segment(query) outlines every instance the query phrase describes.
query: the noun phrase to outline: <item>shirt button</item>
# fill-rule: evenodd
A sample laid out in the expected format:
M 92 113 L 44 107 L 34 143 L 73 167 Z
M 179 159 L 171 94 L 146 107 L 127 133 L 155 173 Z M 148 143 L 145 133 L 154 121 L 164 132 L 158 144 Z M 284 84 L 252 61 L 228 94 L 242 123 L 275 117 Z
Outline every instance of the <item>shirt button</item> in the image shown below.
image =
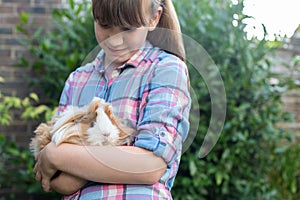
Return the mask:
M 116 70 L 115 69 L 112 73 L 112 78 L 116 78 L 115 77 L 119 76 L 119 72 Z
M 165 132 L 161 132 L 160 135 L 161 137 L 165 137 L 166 133 L 165 135 Z

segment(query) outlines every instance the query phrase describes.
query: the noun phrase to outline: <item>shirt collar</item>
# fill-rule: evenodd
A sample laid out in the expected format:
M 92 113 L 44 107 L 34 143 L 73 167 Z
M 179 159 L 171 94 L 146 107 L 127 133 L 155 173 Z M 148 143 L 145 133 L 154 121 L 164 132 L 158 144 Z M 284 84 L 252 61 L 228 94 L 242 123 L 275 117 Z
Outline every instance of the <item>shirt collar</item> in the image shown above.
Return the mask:
M 145 42 L 141 48 L 123 65 L 127 66 L 130 65 L 134 67 L 138 67 L 141 62 L 145 60 L 146 60 L 146 56 L 151 48 L 153 48 L 152 44 L 148 41 L 145 41 Z

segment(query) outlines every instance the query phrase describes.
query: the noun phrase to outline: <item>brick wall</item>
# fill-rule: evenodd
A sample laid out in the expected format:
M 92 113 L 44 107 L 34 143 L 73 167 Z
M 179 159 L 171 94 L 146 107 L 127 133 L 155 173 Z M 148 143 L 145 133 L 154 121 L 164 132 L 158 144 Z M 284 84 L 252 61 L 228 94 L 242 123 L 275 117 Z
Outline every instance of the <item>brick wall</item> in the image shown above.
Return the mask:
M 283 128 L 284 127 L 296 132 L 300 132 L 300 88 L 293 90 L 287 92 L 283 97 L 283 109 L 293 114 L 293 118 L 294 122 L 293 123 L 289 123 L 283 124 Z
M 0 84 L 0 91 L 5 95 L 23 97 L 27 96 L 29 92 L 28 83 L 25 78 L 30 72 L 24 68 L 14 66 L 16 63 L 20 55 L 31 56 L 24 47 L 20 45 L 19 40 L 23 36 L 16 30 L 16 26 L 19 22 L 19 17 L 21 12 L 25 12 L 30 13 L 30 21 L 37 27 L 41 26 L 46 28 L 50 26 L 48 22 L 51 14 L 54 8 L 60 8 L 62 4 L 62 0 L 0 0 L 0 76 L 4 78 L 5 82 Z M 18 113 L 12 113 L 13 118 L 11 122 L 13 126 L 0 126 L 0 134 L 5 133 L 10 140 L 17 141 L 21 146 L 28 146 L 29 138 L 31 137 L 33 124 L 27 123 L 19 119 Z
M 290 123 L 280 124 L 280 126 L 286 128 L 295 132 L 300 132 L 300 86 L 298 87 L 293 89 L 285 92 L 282 98 L 282 106 L 283 110 L 288 112 L 292 114 L 293 116 L 293 122 Z M 294 65 L 293 61 L 295 56 L 300 56 L 299 46 L 294 46 L 293 48 L 287 47 L 289 48 L 281 49 L 276 51 L 276 56 L 275 56 L 277 64 L 276 69 L 275 67 L 274 72 L 282 74 L 284 74 L 291 77 L 292 76 L 294 80 L 299 82 L 300 80 L 300 73 L 296 71 L 295 70 L 292 75 L 291 73 L 292 72 L 285 67 L 284 66 L 285 64 L 289 66 L 293 66 Z M 294 68 L 300 69 L 300 64 Z
M 30 73 L 29 71 L 24 68 L 14 66 L 16 63 L 20 55 L 24 55 L 28 58 L 30 55 L 24 47 L 20 45 L 18 39 L 23 38 L 16 29 L 16 26 L 19 22 L 19 16 L 21 12 L 25 12 L 30 13 L 30 21 L 37 27 L 43 26 L 41 27 L 49 28 L 48 20 L 53 9 L 61 7 L 61 0 L 0 0 L 0 77 L 4 77 L 5 82 L 0 84 L 0 90 L 2 94 L 9 96 L 26 97 L 30 91 L 28 87 L 27 88 L 28 83 L 24 77 Z M 0 126 L 0 134 L 5 134 L 9 140 L 16 141 L 21 146 L 28 147 L 29 142 L 32 135 L 32 131 L 37 124 L 33 122 L 29 123 L 20 119 L 18 111 L 13 111 L 12 113 L 11 126 Z M 33 199 L 28 195 L 19 193 L 11 188 L 2 187 L 0 190 L 0 198 L 6 197 L 13 192 L 17 199 Z

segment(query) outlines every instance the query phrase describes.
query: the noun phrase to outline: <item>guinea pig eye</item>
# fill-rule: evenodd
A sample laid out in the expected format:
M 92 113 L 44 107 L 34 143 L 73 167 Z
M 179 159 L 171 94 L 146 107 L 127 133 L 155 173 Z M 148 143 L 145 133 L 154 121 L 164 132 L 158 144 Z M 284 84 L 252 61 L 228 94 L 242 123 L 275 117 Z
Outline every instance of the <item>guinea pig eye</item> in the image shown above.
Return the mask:
M 90 127 L 94 127 L 95 126 L 95 122 L 92 121 L 90 124 Z

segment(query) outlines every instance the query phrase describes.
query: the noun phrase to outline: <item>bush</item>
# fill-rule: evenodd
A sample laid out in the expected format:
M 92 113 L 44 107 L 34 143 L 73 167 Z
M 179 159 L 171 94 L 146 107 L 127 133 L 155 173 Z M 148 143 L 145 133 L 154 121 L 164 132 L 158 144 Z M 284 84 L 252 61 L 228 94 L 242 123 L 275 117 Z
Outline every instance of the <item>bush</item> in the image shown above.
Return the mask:
M 44 193 L 39 183 L 35 181 L 33 170 L 34 162 L 35 164 L 34 158 L 32 154 L 28 148 L 18 146 L 16 142 L 8 141 L 6 138 L 6 134 L 0 132 L 0 187 L 2 191 L 6 189 L 11 192 L 6 195 L 2 195 L 0 199 L 3 200 L 6 198 L 11 199 L 16 199 L 18 198 L 17 194 L 39 195 L 43 195 Z M 29 96 L 22 99 L 15 97 L 6 96 L 2 95 L 0 90 L 0 126 L 10 125 L 12 112 L 10 111 L 20 111 L 21 115 L 21 119 L 26 120 L 40 119 L 45 120 L 49 120 L 52 116 L 55 110 L 52 109 L 44 105 L 37 105 L 39 99 L 37 95 L 33 93 L 29 94 Z M 49 197 L 54 196 L 53 194 L 50 194 Z
M 33 157 L 30 151 L 26 148 L 19 147 L 15 142 L 7 141 L 6 136 L 0 133 L 0 153 L 1 151 L 0 157 L 1 161 L 0 166 L 0 186 L 3 191 L 5 188 L 10 192 L 1 198 L 4 199 L 6 195 L 6 199 L 18 199 L 18 194 L 25 194 L 34 196 L 45 195 L 39 183 L 35 181 L 35 176 L 33 172 L 33 167 L 35 162 Z M 46 196 L 53 196 L 56 194 L 53 193 Z
M 279 194 L 284 189 L 288 196 L 292 196 L 290 185 L 280 185 L 273 180 L 277 170 L 281 170 L 281 175 L 287 172 L 288 166 L 293 163 L 295 175 L 299 161 L 294 160 L 286 161 L 286 156 L 296 157 L 300 151 L 290 146 L 288 152 L 294 152 L 293 156 L 283 151 L 279 153 L 278 149 L 283 142 L 290 138 L 290 133 L 277 127 L 276 123 L 290 120 L 290 115 L 281 110 L 281 97 L 284 90 L 282 86 L 273 86 L 268 82 L 272 75 L 271 70 L 274 64 L 265 57 L 272 54 L 272 49 L 268 47 L 267 42 L 263 40 L 259 41 L 254 38 L 247 40 L 244 30 L 245 26 L 243 20 L 248 17 L 242 13 L 243 1 L 238 1 L 235 5 L 232 1 L 210 0 L 199 1 L 195 0 L 175 0 L 176 5 L 184 33 L 199 42 L 208 52 L 219 68 L 225 85 L 227 100 L 226 120 L 219 140 L 212 151 L 203 159 L 198 158 L 200 148 L 207 130 L 211 114 L 210 95 L 202 79 L 198 77 L 196 72 L 191 74 L 191 87 L 196 91 L 200 107 L 201 119 L 196 137 L 190 148 L 183 156 L 177 178 L 172 192 L 175 199 L 249 199 L 282 199 L 283 194 Z M 297 177 L 288 176 L 294 183 Z M 281 166 L 274 167 L 274 160 Z M 194 67 L 189 66 L 192 72 Z
M 5 199 L 5 197 L 11 199 L 16 199 L 18 194 L 43 195 L 44 193 L 39 183 L 35 181 L 33 170 L 34 162 L 35 164 L 34 158 L 32 154 L 28 148 L 18 146 L 17 143 L 7 140 L 4 133 L 0 133 L 0 161 L 1 159 L 0 168 L 0 187 L 2 190 L 7 189 L 10 191 L 9 195 L 3 196 L 0 199 Z M 13 109 L 23 110 L 22 116 L 24 119 L 33 118 L 44 118 L 40 115 L 49 116 L 53 114 L 53 113 L 50 109 L 45 106 L 38 106 L 34 108 L 29 105 L 28 102 L 29 98 L 21 99 L 14 97 L 5 97 L 1 96 L 1 100 L 0 107 L 1 118 L 0 125 L 9 125 L 10 117 L 10 110 Z M 50 196 L 49 197 L 54 195 L 52 194 L 46 196 L 44 197 Z M 32 94 L 31 96 L 36 96 Z
M 204 158 L 198 159 L 199 151 L 211 117 L 211 110 L 210 95 L 202 78 L 197 76 L 193 67 L 189 65 L 192 89 L 196 91 L 201 113 L 201 119 L 196 137 L 187 152 L 183 155 L 179 171 L 172 192 L 175 199 L 248 199 L 281 199 L 286 197 L 290 199 L 299 197 L 297 190 L 299 186 L 298 159 L 300 149 L 290 143 L 291 133 L 276 127 L 277 123 L 289 120 L 289 115 L 281 110 L 281 97 L 284 87 L 270 85 L 269 80 L 272 76 L 271 70 L 273 66 L 273 62 L 265 57 L 273 52 L 265 40 L 259 41 L 255 39 L 247 40 L 243 20 L 249 16 L 242 15 L 243 1 L 237 1 L 234 5 L 233 1 L 213 0 L 174 0 L 182 27 L 183 32 L 197 41 L 206 49 L 219 68 L 224 82 L 227 98 L 227 115 L 223 130 L 218 142 L 212 151 Z M 95 45 L 92 21 L 90 12 L 82 12 L 90 9 L 88 3 L 78 4 L 70 0 L 70 9 L 56 10 L 53 15 L 55 19 L 54 30 L 49 32 L 44 36 L 40 29 L 31 37 L 24 27 L 27 22 L 27 18 L 23 13 L 23 23 L 18 28 L 29 38 L 25 43 L 36 58 L 32 65 L 22 57 L 21 63 L 33 70 L 40 75 L 39 79 L 32 79 L 33 83 L 39 84 L 44 88 L 52 88 L 48 95 L 56 104 L 66 76 L 81 63 L 85 56 Z M 191 115 L 191 119 L 196 117 Z M 290 183 L 285 182 L 290 179 Z
M 276 199 L 283 199 L 296 200 L 300 198 L 300 190 L 299 192 L 300 184 L 300 153 L 299 138 L 298 134 L 297 140 L 292 144 L 282 144 L 274 150 L 275 153 L 268 158 L 272 161 L 272 167 L 268 173 L 269 177 L 268 176 L 268 181 L 276 194 Z

